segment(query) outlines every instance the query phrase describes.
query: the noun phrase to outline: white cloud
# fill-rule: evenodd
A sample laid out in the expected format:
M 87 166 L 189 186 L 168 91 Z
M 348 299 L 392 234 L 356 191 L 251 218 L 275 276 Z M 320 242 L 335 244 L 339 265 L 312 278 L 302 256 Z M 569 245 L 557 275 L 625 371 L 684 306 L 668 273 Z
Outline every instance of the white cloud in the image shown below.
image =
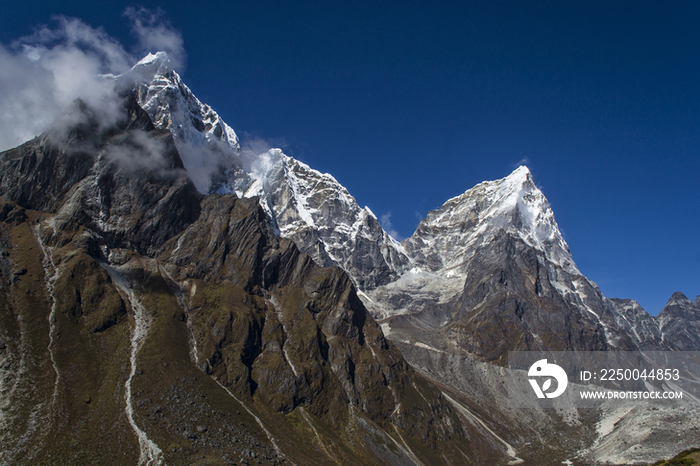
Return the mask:
M 268 139 L 251 135 L 246 133 L 241 142 L 241 151 L 239 160 L 245 170 L 255 173 L 259 176 L 267 176 L 268 172 L 277 162 L 280 155 L 275 152 L 269 152 L 273 149 L 282 149 L 286 144 L 283 139 Z
M 55 17 L 50 25 L 39 26 L 33 34 L 20 38 L 8 46 L 0 44 L 0 150 L 5 150 L 16 146 L 45 131 L 54 119 L 76 99 L 80 98 L 94 109 L 100 112 L 100 119 L 106 126 L 121 117 L 121 104 L 112 91 L 112 80 L 100 79 L 99 75 L 123 73 L 138 60 L 117 41 L 100 28 L 94 28 L 75 18 Z M 132 22 L 132 29 L 139 42 L 139 48 L 162 47 L 168 52 L 172 62 L 180 65 L 184 63 L 185 55 L 180 34 L 162 19 L 162 13 L 153 14 L 144 9 L 129 9 L 125 14 Z
M 132 130 L 125 134 L 124 139 L 108 146 L 105 156 L 117 162 L 122 170 L 131 173 L 138 173 L 167 168 L 167 160 L 163 157 L 166 154 L 167 148 L 165 141 L 161 138 L 157 138 L 145 131 L 139 130 Z
M 211 188 L 217 174 L 229 167 L 222 166 L 222 164 L 234 161 L 225 155 L 230 151 L 230 147 L 226 144 L 220 141 L 212 139 L 207 145 L 196 147 L 185 141 L 180 142 L 176 140 L 177 149 L 186 168 L 188 175 L 198 189 L 203 193 L 207 193 Z
M 43 132 L 62 110 L 79 96 L 92 107 L 103 110 L 106 116 L 117 114 L 110 82 L 98 78 L 99 74 L 120 73 L 128 69 L 129 56 L 119 44 L 100 30 L 94 29 L 75 19 L 56 18 L 56 28 L 40 27 L 34 34 L 21 38 L 8 48 L 0 44 L 0 110 L 0 150 L 9 149 Z
M 61 109 L 61 105 L 56 101 L 52 73 L 41 65 L 25 57 L 17 57 L 0 45 L 0 150 L 6 150 L 32 138 L 47 128 Z
M 186 53 L 184 47 L 183 39 L 179 31 L 175 30 L 164 17 L 164 12 L 159 9 L 153 12 L 142 7 L 137 8 L 133 7 L 128 7 L 123 15 L 131 21 L 131 29 L 138 39 L 138 51 L 141 56 L 151 53 L 162 51 L 167 53 L 173 67 L 177 71 L 181 72 L 185 65 L 186 59 Z
M 393 227 L 391 220 L 391 211 L 382 215 L 379 220 L 382 227 L 385 231 L 395 239 L 399 241 L 403 239 L 401 235 Z
M 246 134 L 244 139 L 242 141 L 242 155 L 244 159 L 248 159 L 252 162 L 260 156 L 266 153 L 274 147 L 272 143 L 266 139 L 259 137 Z
M 530 161 L 530 159 L 526 157 L 524 157 L 514 164 L 512 166 L 513 169 L 517 169 L 519 167 L 524 165 L 529 167 Z

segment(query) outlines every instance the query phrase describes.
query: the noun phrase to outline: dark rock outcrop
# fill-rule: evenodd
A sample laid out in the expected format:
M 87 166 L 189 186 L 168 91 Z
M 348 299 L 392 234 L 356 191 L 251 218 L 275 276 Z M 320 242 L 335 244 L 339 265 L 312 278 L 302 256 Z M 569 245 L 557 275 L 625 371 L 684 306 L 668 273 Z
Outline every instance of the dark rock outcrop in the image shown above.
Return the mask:
M 56 124 L 49 132 L 12 150 L 3 153 L 0 165 L 0 191 L 5 201 L 12 201 L 24 208 L 55 214 L 55 222 L 85 226 L 111 243 L 131 247 L 142 253 L 152 253 L 167 240 L 197 218 L 201 196 L 188 178 L 169 132 L 155 129 L 148 116 L 138 105 L 133 97 L 127 95 L 124 99 L 124 116 L 115 127 L 100 129 L 95 113 L 78 100 L 67 112 L 73 116 L 68 120 L 81 122 L 74 128 L 58 128 Z

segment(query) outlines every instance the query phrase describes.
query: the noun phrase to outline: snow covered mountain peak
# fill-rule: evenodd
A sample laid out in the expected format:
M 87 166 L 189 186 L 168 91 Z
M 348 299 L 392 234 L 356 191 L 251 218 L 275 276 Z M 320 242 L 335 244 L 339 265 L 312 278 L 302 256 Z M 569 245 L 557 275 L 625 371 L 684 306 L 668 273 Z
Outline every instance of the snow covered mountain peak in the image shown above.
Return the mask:
M 538 249 L 546 254 L 548 258 L 569 272 L 578 272 L 571 257 L 568 246 L 561 235 L 552 210 L 545 196 L 535 184 L 528 167 L 521 166 L 503 180 L 492 182 L 496 191 L 493 197 L 494 205 L 484 218 L 495 218 L 504 217 L 512 219 L 512 224 L 518 231 L 520 237 L 529 245 Z
M 230 185 L 230 173 L 240 169 L 240 142 L 234 130 L 228 126 L 210 106 L 198 100 L 173 69 L 167 53 L 159 52 L 154 54 L 150 53 L 125 73 L 116 78 L 122 88 L 135 90 L 139 104 L 149 115 L 156 127 L 169 130 L 173 135 L 183 163 L 190 177 L 200 192 L 220 191 L 229 192 L 235 191 L 235 186 Z
M 239 194 L 246 197 L 258 196 L 274 227 L 281 236 L 294 240 L 301 250 L 312 256 L 317 263 L 324 266 L 339 265 L 348 272 L 360 289 L 371 289 L 396 278 L 409 262 L 402 246 L 382 229 L 376 216 L 367 208 L 361 208 L 347 190 L 331 175 L 314 170 L 306 164 L 286 155 L 279 149 L 273 149 L 252 159 L 249 170 L 249 175 L 252 182 L 245 191 Z
M 528 167 L 524 165 L 521 165 L 516 169 L 504 179 L 508 181 L 514 183 L 520 183 L 530 180 L 528 181 L 532 182 L 532 176 L 531 172 Z
M 169 58 L 166 52 L 162 51 L 154 53 L 150 53 L 138 62 L 134 67 L 147 65 L 153 63 L 163 63 L 167 60 L 169 63 Z
M 309 254 L 319 264 L 324 266 L 337 265 L 343 267 L 351 276 L 360 289 L 370 289 L 395 279 L 410 262 L 402 246 L 382 229 L 376 217 L 367 209 L 361 208 L 347 190 L 331 175 L 322 173 L 274 148 L 260 155 L 242 149 L 237 135 L 212 108 L 198 100 L 173 69 L 166 53 L 148 54 L 126 73 L 116 78 L 122 91 L 135 93 L 140 106 L 147 112 L 156 127 L 169 130 L 173 136 L 185 169 L 199 191 L 203 193 L 235 193 L 241 197 L 257 196 L 273 227 L 282 236 L 293 240 L 302 251 Z
M 538 239 L 547 239 L 540 237 L 542 232 L 537 232 L 538 227 L 550 223 L 553 218 L 548 202 L 541 191 L 535 185 L 528 167 L 521 166 L 508 176 L 500 180 L 483 182 L 459 196 L 447 201 L 439 211 L 443 211 L 444 207 L 449 205 L 457 211 L 463 211 L 464 207 L 478 209 L 481 219 L 491 219 L 508 216 L 519 215 L 522 227 L 537 233 Z
M 449 200 L 437 210 L 431 211 L 421 223 L 412 237 L 404 242 L 405 247 L 415 255 L 417 263 L 427 270 L 435 271 L 439 269 L 460 269 L 479 246 L 485 244 L 499 232 L 505 232 L 521 238 L 527 244 L 544 253 L 548 260 L 570 273 L 580 274 L 574 263 L 567 245 L 560 232 L 550 205 L 544 195 L 535 184 L 528 168 L 521 166 L 501 180 L 482 182 L 464 193 Z

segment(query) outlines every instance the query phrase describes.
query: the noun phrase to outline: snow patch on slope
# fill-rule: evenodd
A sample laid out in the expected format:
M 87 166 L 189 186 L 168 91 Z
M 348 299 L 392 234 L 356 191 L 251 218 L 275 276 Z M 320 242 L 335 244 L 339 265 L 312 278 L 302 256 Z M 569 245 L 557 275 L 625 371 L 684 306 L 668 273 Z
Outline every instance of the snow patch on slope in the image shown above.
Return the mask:
M 99 263 L 108 273 L 120 294 L 130 303 L 133 312 L 134 326 L 131 337 L 130 370 L 125 386 L 125 398 L 127 419 L 139 442 L 140 452 L 138 465 L 154 466 L 163 465 L 163 455 L 161 450 L 136 423 L 134 416 L 134 411 L 132 399 L 132 389 L 131 384 L 137 368 L 137 355 L 149 331 L 152 319 L 130 285 L 116 270 L 107 264 Z

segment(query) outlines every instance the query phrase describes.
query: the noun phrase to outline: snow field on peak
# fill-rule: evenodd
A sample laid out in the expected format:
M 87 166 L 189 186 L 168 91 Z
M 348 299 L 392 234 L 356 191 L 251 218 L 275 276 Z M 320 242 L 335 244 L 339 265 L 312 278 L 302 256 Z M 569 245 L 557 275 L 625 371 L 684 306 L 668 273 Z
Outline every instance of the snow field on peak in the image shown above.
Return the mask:
M 523 222 L 522 228 L 518 228 L 519 236 L 529 245 L 545 253 L 549 259 L 571 272 L 575 271 L 569 266 L 573 265 L 573 260 L 569 260 L 568 247 L 561 236 L 552 211 L 544 195 L 534 184 L 529 171 L 524 167 L 520 167 L 514 173 L 500 181 L 494 182 L 498 188 L 492 199 L 492 207 L 484 219 L 510 215 L 514 212 L 518 212 Z M 559 249 L 563 250 L 564 254 Z
M 256 157 L 251 166 L 250 175 L 252 182 L 250 186 L 246 191 L 237 193 L 243 197 L 259 196 L 269 212 L 277 222 L 281 236 L 287 236 L 293 232 L 308 228 L 313 229 L 319 228 L 316 221 L 321 215 L 312 205 L 312 198 L 328 190 L 327 194 L 340 199 L 345 204 L 353 211 L 360 210 L 354 199 L 332 176 L 313 170 L 309 166 L 286 155 L 279 149 L 272 149 L 267 152 Z M 287 189 L 290 197 L 285 204 L 281 205 L 271 202 L 272 197 Z M 297 218 L 281 218 L 282 213 L 289 207 L 288 203 L 292 204 L 296 211 Z
M 155 62 L 160 61 L 164 61 L 168 59 L 167 53 L 162 51 L 154 53 L 149 53 L 134 66 L 134 68 L 140 66 L 148 65 Z

